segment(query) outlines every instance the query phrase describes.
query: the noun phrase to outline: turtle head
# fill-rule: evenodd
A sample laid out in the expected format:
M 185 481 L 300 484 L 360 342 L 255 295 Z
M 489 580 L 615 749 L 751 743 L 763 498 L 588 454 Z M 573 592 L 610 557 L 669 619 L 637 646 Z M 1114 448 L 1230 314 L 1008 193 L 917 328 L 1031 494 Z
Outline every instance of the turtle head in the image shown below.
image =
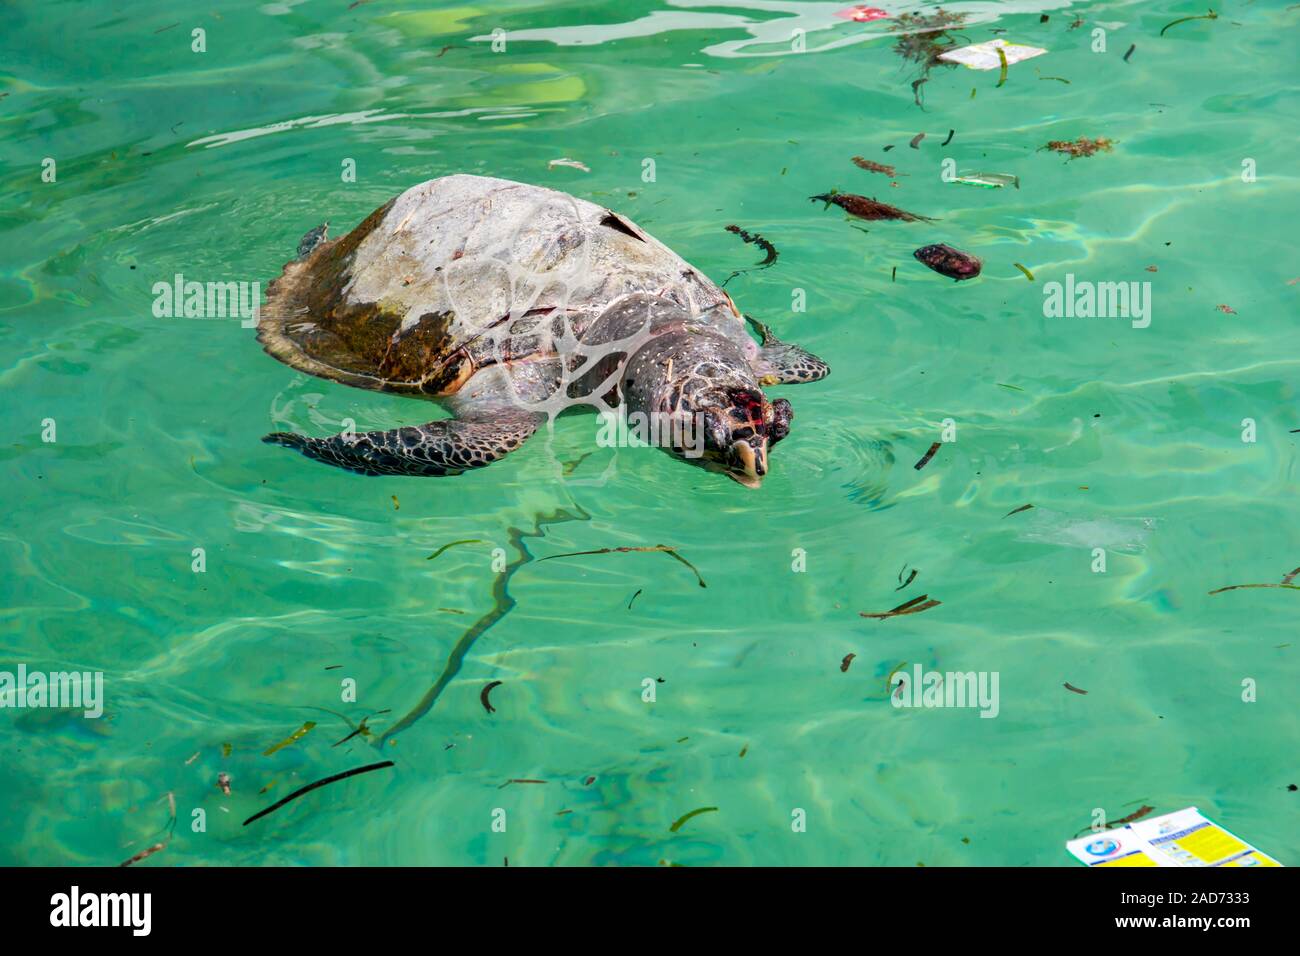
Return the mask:
M 637 413 L 672 424 L 658 431 L 660 447 L 677 457 L 713 471 L 724 473 L 747 487 L 757 488 L 768 471 L 771 447 L 788 435 L 793 413 L 788 400 L 770 400 L 763 392 L 741 344 L 706 327 L 693 325 L 658 335 L 631 357 L 624 374 L 622 389 L 629 417 Z
M 723 386 L 701 396 L 695 410 L 702 423 L 703 441 L 702 465 L 723 472 L 747 487 L 757 488 L 768 471 L 768 456 L 771 448 L 788 434 L 793 412 L 789 402 L 784 399 L 770 400 L 755 386 Z

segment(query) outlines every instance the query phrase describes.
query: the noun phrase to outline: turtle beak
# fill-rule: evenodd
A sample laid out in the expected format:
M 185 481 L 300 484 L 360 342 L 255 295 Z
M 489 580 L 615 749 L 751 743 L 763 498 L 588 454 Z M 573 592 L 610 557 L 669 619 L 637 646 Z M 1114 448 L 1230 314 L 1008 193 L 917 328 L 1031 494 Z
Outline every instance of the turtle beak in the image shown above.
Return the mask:
M 767 439 L 758 439 L 754 445 L 749 440 L 739 440 L 732 445 L 733 464 L 727 471 L 732 478 L 746 487 L 756 489 L 760 487 L 762 479 L 767 470 Z

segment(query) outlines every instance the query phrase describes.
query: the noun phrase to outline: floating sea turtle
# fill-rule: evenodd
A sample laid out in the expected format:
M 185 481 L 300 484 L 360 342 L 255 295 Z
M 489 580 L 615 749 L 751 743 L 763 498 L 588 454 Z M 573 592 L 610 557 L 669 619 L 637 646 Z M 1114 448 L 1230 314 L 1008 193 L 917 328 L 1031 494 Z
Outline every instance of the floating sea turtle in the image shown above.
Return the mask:
M 455 174 L 416 185 L 382 206 L 342 239 L 328 240 L 326 223 L 303 236 L 297 257 L 269 287 L 257 334 L 268 353 L 296 369 L 345 384 L 437 400 L 455 416 L 413 427 L 319 438 L 280 432 L 263 440 L 299 450 L 308 457 L 367 475 L 444 476 L 488 464 L 519 448 L 546 418 L 574 405 L 587 405 L 658 423 L 659 444 L 674 455 L 726 473 L 754 488 L 766 472 L 768 448 L 788 434 L 792 411 L 786 399 L 769 400 L 759 386 L 814 381 L 828 374 L 826 363 L 796 346 L 780 342 L 762 323 L 741 316 L 725 293 L 678 256 L 619 214 L 564 193 L 500 179 Z M 762 336 L 761 346 L 748 336 L 743 318 Z

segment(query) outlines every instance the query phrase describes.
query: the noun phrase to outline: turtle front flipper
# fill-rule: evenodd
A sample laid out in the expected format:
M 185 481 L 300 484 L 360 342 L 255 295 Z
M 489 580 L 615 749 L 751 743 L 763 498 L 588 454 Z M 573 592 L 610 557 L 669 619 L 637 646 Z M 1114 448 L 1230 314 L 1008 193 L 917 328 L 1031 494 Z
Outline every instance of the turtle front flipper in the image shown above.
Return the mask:
M 397 475 L 421 477 L 436 477 L 454 475 L 492 463 L 520 447 L 540 424 L 543 417 L 512 409 L 498 411 L 490 417 L 440 420 L 421 425 L 351 435 L 343 433 L 325 438 L 314 438 L 292 433 L 281 432 L 265 435 L 262 441 L 295 449 L 309 458 L 364 475 Z
M 818 357 L 796 345 L 786 343 L 779 340 L 768 326 L 746 315 L 745 319 L 761 336 L 761 348 L 751 364 L 761 385 L 794 384 L 816 381 L 826 377 L 830 372 L 829 366 Z

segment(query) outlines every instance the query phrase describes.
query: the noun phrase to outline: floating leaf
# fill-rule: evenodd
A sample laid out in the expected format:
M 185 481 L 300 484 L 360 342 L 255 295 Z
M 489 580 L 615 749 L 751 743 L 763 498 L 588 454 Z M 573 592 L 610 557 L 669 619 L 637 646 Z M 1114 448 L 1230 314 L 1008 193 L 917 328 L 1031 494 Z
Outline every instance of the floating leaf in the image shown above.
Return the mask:
M 862 617 L 882 620 L 892 617 L 918 613 L 940 605 L 940 601 L 928 599 L 928 595 L 924 594 L 885 612 L 859 612 Z
M 269 748 L 263 752 L 263 756 L 270 756 L 287 746 L 291 745 L 299 740 L 312 730 L 317 724 L 312 721 L 306 721 L 302 727 L 287 738 Z

